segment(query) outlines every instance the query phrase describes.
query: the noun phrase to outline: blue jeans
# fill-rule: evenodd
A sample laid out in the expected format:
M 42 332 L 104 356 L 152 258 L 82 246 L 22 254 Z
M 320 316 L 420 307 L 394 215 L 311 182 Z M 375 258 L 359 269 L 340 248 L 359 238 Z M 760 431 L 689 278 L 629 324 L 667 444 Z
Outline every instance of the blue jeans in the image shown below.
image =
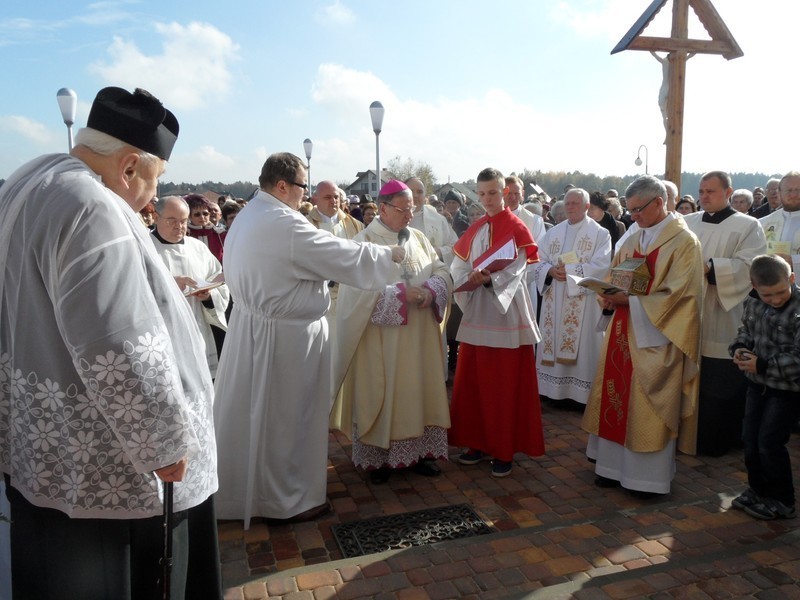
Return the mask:
M 786 445 L 789 440 L 792 428 L 800 415 L 800 393 L 774 389 L 751 382 L 748 386 L 743 429 L 744 454 L 750 487 L 761 496 L 778 500 L 791 508 L 795 503 L 795 497 L 790 459 Z

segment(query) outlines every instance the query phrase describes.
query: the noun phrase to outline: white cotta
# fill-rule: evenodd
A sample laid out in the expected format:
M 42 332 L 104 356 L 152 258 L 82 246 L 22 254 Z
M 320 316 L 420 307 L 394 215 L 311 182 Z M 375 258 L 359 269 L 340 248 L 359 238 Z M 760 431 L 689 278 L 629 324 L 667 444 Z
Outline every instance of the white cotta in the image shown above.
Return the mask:
M 311 225 L 304 216 L 261 190 L 242 211 L 227 237 L 223 265 L 234 306 L 216 380 L 215 420 L 219 449 L 220 490 L 215 499 L 218 518 L 243 519 L 247 528 L 251 517 L 288 518 L 326 502 L 328 425 L 331 391 L 331 358 L 325 314 L 329 306 L 327 279 L 375 291 L 384 287 L 384 274 L 392 268 L 390 248 L 340 239 Z

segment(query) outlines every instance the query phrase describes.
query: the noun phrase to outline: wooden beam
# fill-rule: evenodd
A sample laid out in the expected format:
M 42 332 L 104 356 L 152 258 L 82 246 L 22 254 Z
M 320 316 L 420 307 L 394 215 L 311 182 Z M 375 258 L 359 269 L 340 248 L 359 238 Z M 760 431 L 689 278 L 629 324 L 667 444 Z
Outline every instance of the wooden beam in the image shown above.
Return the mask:
M 690 0 L 689 3 L 700 21 L 712 39 L 723 42 L 727 45 L 728 51 L 722 55 L 728 60 L 734 59 L 743 56 L 743 52 L 730 31 L 715 8 L 709 0 Z
M 683 50 L 692 53 L 715 54 L 725 55 L 731 51 L 730 45 L 722 41 L 710 40 L 696 40 L 692 39 L 682 40 L 676 40 L 671 38 L 659 37 L 640 36 L 631 42 L 626 49 L 630 50 L 659 51 L 670 52 Z
M 685 78 L 687 55 L 686 50 L 678 50 L 670 53 L 668 57 L 670 61 L 667 107 L 668 120 L 666 145 L 665 178 L 681 188 L 682 148 L 683 132 L 685 84 Z M 686 40 L 688 33 L 688 14 L 689 0 L 674 0 L 673 6 L 672 37 L 677 40 Z

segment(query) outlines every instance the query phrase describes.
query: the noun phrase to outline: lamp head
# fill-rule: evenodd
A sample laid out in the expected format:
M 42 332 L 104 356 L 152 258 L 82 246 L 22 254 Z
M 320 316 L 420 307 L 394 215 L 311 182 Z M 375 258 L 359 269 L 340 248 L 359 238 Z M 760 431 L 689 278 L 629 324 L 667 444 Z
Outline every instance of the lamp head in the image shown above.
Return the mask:
M 369 108 L 372 122 L 373 130 L 377 135 L 381 132 L 383 119 L 385 110 L 382 104 L 378 100 L 371 103 Z
M 308 161 L 310 161 L 313 147 L 313 141 L 308 138 L 306 138 L 303 143 L 304 148 L 305 152 L 305 155 Z
M 77 96 L 76 92 L 68 88 L 61 88 L 57 93 L 57 100 L 64 123 L 69 126 L 73 125 L 75 120 L 77 104 Z
M 636 166 L 640 166 L 642 165 L 642 161 L 640 157 L 638 155 L 637 158 L 635 160 L 635 164 Z

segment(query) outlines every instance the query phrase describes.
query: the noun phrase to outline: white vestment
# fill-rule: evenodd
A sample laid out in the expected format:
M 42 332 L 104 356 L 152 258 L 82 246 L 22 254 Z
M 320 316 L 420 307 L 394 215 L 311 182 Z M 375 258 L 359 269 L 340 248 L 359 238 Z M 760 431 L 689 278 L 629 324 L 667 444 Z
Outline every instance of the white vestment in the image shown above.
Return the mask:
M 516 210 L 510 210 L 510 212 L 522 220 L 531 233 L 535 243 L 539 246 L 541 243 L 546 233 L 546 229 L 543 218 L 526 209 L 520 203 Z M 535 270 L 536 262 L 528 265 L 526 273 L 526 280 L 532 307 L 532 313 L 535 317 L 537 313 L 538 298 L 538 294 L 535 276 Z
M 749 274 L 750 265 L 755 257 L 766 252 L 765 235 L 757 220 L 736 211 L 719 223 L 703 222 L 703 216 L 707 213 L 692 213 L 684 217 L 686 224 L 700 241 L 704 261 L 713 260 L 716 285 L 710 285 L 704 277 L 704 295 L 701 346 L 701 356 L 730 360 L 728 347 L 735 336 L 741 323 L 744 301 L 752 290 Z
M 570 399 L 586 405 L 596 371 L 604 335 L 596 329 L 602 312 L 594 293 L 576 284 L 570 279 L 564 282 L 554 280 L 548 276 L 549 269 L 558 265 L 561 257 L 568 253 L 579 262 L 565 263 L 567 275 L 605 279 L 611 262 L 611 246 L 609 232 L 588 216 L 574 225 L 565 220 L 549 230 L 539 244 L 540 262 L 534 265 L 535 281 L 542 296 L 542 304 L 539 323 L 542 339 L 538 347 L 536 360 L 540 395 L 553 399 Z
M 779 209 L 758 220 L 766 236 L 767 245 L 771 245 L 776 242 L 785 242 L 789 244 L 789 254 L 791 258 L 791 262 L 794 272 L 800 272 L 800 227 L 797 222 L 800 221 L 800 211 L 788 212 L 783 209 Z
M 195 280 L 212 281 L 222 273 L 222 266 L 203 242 L 187 236 L 179 243 L 164 243 L 152 235 L 152 240 L 157 251 L 173 276 L 186 276 Z M 211 325 L 227 331 L 225 313 L 230 297 L 227 286 L 223 285 L 210 290 L 213 307 L 208 309 L 196 296 L 186 297 L 205 344 L 205 352 L 212 378 L 216 376 L 218 357 Z
M 84 162 L 66 155 L 49 155 L 33 160 L 16 171 L 0 190 L 0 383 L 0 469 L 11 477 L 11 485 L 35 506 L 58 510 L 75 519 L 138 519 L 162 515 L 162 484 L 153 471 L 188 457 L 185 480 L 175 486 L 174 507 L 177 512 L 200 505 L 217 489 L 216 454 L 211 410 L 212 384 L 203 352 L 203 343 L 183 296 L 153 247 L 148 231 L 125 201 L 103 185 Z
M 246 529 L 252 516 L 286 519 L 326 502 L 328 421 L 330 402 L 330 354 L 327 322 L 324 316 L 329 306 L 327 279 L 366 289 L 382 290 L 386 272 L 393 268 L 390 248 L 344 240 L 317 229 L 300 213 L 261 190 L 240 213 L 227 238 L 223 265 L 227 282 L 235 301 L 216 381 L 215 424 L 218 432 L 220 489 L 216 497 L 217 517 L 225 519 L 244 519 Z

